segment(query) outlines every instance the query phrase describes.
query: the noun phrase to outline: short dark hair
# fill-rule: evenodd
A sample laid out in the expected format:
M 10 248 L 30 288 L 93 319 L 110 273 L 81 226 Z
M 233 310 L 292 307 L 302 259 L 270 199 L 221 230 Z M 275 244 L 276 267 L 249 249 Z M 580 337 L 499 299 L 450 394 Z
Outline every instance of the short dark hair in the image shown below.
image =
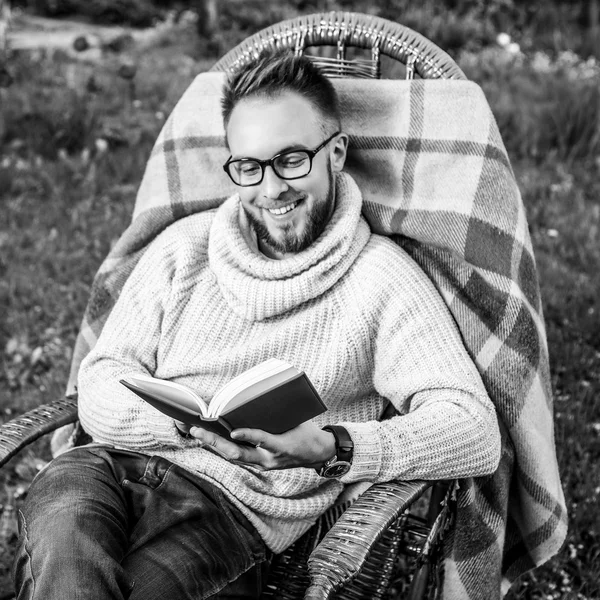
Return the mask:
M 323 117 L 325 130 L 330 123 L 336 129 L 340 129 L 340 112 L 337 94 L 331 82 L 307 56 L 294 54 L 291 50 L 277 50 L 267 49 L 262 51 L 256 59 L 242 66 L 230 76 L 225 85 L 221 102 L 223 121 L 226 129 L 234 107 L 243 99 L 252 97 L 275 98 L 286 91 L 295 92 L 310 101 Z

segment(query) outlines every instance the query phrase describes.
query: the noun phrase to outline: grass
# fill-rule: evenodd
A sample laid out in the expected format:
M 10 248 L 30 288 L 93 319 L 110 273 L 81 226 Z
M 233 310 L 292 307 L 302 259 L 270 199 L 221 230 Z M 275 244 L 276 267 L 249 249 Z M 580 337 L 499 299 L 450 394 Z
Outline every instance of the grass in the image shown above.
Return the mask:
M 211 64 L 202 59 L 193 38 L 180 28 L 151 51 L 132 57 L 138 66 L 135 91 L 117 75 L 120 57 L 111 55 L 100 63 L 74 62 L 64 55 L 13 56 L 14 86 L 0 92 L 0 265 L 0 415 L 3 420 L 63 394 L 74 340 L 94 272 L 129 220 L 136 192 L 151 146 L 166 116 L 195 73 Z M 570 67 L 553 59 L 544 70 L 535 62 L 490 49 L 459 55 L 462 68 L 483 86 L 500 125 L 525 202 L 538 265 L 548 333 L 555 404 L 557 454 L 570 517 L 570 530 L 564 549 L 547 564 L 522 578 L 509 593 L 510 600 L 559 598 L 582 600 L 600 597 L 600 528 L 597 508 L 600 494 L 600 307 L 597 302 L 600 279 L 600 106 L 597 87 L 591 86 L 579 61 Z M 0 598 L 9 596 L 8 568 L 15 537 L 14 507 L 20 504 L 31 478 L 48 457 L 48 440 L 36 443 L 0 472 L 0 548 Z

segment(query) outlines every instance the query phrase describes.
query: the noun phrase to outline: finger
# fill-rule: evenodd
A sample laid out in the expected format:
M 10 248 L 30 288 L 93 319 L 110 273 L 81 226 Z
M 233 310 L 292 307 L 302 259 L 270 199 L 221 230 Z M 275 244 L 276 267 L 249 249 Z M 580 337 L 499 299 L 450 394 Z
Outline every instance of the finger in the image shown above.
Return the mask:
M 175 424 L 177 428 L 182 434 L 186 436 L 190 434 L 190 425 L 180 421 L 176 420 L 175 419 Z
M 266 463 L 268 463 L 269 458 L 263 449 L 248 449 L 244 448 L 237 459 L 230 461 L 236 464 L 248 466 L 261 470 L 266 470 Z
M 189 430 L 189 434 L 200 441 L 205 444 L 212 445 L 219 436 L 213 432 L 206 429 L 202 427 L 192 426 Z
M 240 446 L 237 444 L 213 432 L 207 430 L 201 427 L 192 427 L 190 430 L 190 435 L 199 440 L 204 448 L 215 452 L 219 455 L 228 460 L 234 460 L 239 458 L 240 452 Z
M 266 458 L 268 458 L 265 452 L 261 449 L 257 449 L 247 446 L 243 446 L 229 440 L 213 432 L 207 430 L 201 427 L 191 427 L 190 434 L 201 442 L 203 448 L 215 453 L 228 461 L 238 464 L 247 464 L 258 468 L 262 468 Z
M 275 436 L 259 429 L 251 429 L 241 428 L 232 431 L 230 434 L 231 438 L 237 441 L 249 442 L 257 448 L 262 448 L 271 451 L 277 450 L 276 440 Z

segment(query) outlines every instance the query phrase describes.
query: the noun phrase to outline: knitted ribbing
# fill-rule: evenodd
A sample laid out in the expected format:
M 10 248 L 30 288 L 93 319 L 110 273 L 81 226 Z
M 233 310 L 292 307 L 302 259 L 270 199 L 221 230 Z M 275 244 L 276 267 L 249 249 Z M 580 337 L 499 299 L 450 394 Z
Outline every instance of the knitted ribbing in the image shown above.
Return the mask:
M 242 209 L 239 197 L 235 195 L 226 201 L 218 212 L 213 223 L 209 243 L 209 260 L 212 269 L 215 273 L 222 293 L 233 311 L 250 320 L 261 320 L 290 311 L 300 304 L 322 295 L 342 277 L 363 249 L 370 236 L 370 231 L 366 222 L 361 216 L 362 199 L 358 188 L 351 176 L 341 173 L 336 176 L 337 204 L 336 209 L 322 235 L 305 250 L 294 255 L 286 256 L 286 260 L 273 260 L 248 245 L 246 237 L 240 236 L 240 213 Z
M 388 239 L 373 235 L 364 240 L 362 220 L 356 212 L 361 196 L 354 197 L 352 183 L 339 185 L 333 222 L 316 244 L 324 250 L 303 253 L 309 265 L 292 256 L 293 267 L 265 260 L 248 246 L 235 218 L 235 199 L 218 209 L 183 219 L 166 229 L 148 249 L 129 278 L 94 349 L 82 364 L 79 380 L 79 416 L 84 427 L 96 441 L 165 457 L 215 484 L 250 519 L 272 551 L 280 551 L 296 539 L 335 501 L 345 483 L 406 478 L 440 479 L 484 475 L 496 469 L 500 447 L 496 414 L 448 311 L 434 287 L 409 256 Z M 173 422 L 117 383 L 120 378 L 134 372 L 146 372 L 191 386 L 208 400 L 233 376 L 274 355 L 305 370 L 329 409 L 314 420 L 317 425 L 345 423 L 356 446 L 351 470 L 341 481 L 321 479 L 314 470 L 302 468 L 264 472 L 230 463 L 178 434 Z M 268 272 L 277 274 L 267 281 L 301 282 L 287 297 L 289 309 L 269 317 L 260 308 L 248 309 L 245 295 L 223 282 L 224 273 L 233 273 L 257 299 L 261 297 L 258 263 Z M 306 291 L 311 272 L 331 285 L 315 297 Z M 403 416 L 377 422 L 388 398 Z M 355 232 L 340 226 L 352 212 Z M 211 245 L 216 234 L 228 237 L 224 245 Z M 361 252 L 354 251 L 357 238 Z M 263 318 L 247 319 L 250 313 Z

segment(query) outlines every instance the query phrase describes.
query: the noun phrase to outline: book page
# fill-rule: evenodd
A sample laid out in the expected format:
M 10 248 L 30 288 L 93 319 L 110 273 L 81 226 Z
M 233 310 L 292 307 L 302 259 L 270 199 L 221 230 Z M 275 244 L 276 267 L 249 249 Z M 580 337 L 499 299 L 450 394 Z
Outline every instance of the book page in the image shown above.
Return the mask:
M 165 380 L 158 379 L 145 374 L 136 374 L 127 377 L 128 380 L 155 397 L 161 397 L 171 403 L 179 404 L 187 408 L 191 411 L 198 412 L 205 417 L 207 416 L 207 403 L 191 389 L 185 385 Z
M 244 389 L 271 376 L 290 368 L 295 369 L 292 365 L 279 359 L 271 358 L 242 373 L 231 380 L 214 395 L 208 407 L 208 414 L 218 416 L 231 398 Z
M 293 366 L 282 371 L 271 374 L 266 377 L 236 391 L 232 397 L 222 405 L 219 414 L 221 416 L 226 416 L 231 411 L 261 395 L 283 385 L 290 380 L 298 376 L 300 372 Z
M 251 385 L 285 369 L 293 367 L 284 362 L 277 359 L 269 359 L 235 377 L 222 387 L 215 395 L 210 405 L 213 411 L 219 411 L 229 400 L 233 396 Z

